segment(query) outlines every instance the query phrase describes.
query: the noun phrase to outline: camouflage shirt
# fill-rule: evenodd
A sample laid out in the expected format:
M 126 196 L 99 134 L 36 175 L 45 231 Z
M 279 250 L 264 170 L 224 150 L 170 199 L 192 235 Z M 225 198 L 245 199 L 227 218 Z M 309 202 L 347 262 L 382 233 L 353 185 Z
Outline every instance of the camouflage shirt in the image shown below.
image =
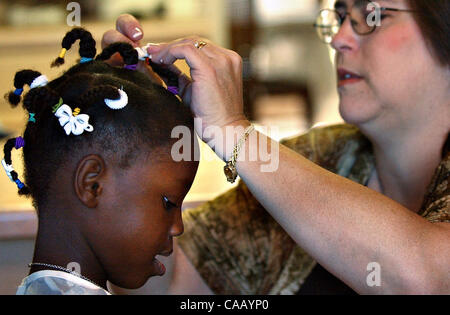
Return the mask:
M 186 233 L 178 239 L 180 246 L 210 288 L 217 294 L 252 294 L 256 295 L 275 294 L 296 294 L 317 263 L 292 240 L 251 194 L 242 180 L 237 187 L 209 202 L 197 208 L 185 211 L 183 216 Z M 328 127 L 316 128 L 301 136 L 281 142 L 324 168 L 366 186 L 375 167 L 371 144 L 355 126 L 343 124 Z M 442 161 L 438 167 L 426 194 L 419 214 L 431 222 L 450 222 L 450 153 L 446 152 Z

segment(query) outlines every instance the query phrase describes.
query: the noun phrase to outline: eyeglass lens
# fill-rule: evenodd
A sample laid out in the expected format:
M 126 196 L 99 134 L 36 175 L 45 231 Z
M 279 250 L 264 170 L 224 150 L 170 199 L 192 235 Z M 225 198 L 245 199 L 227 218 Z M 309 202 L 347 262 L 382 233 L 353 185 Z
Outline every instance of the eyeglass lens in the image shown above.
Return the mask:
M 357 34 L 362 35 L 368 34 L 373 31 L 374 27 L 369 25 L 367 21 L 370 13 L 373 12 L 373 7 L 369 6 L 371 1 L 367 0 L 356 0 L 353 5 L 350 12 L 350 16 L 347 15 L 348 9 L 345 5 L 340 5 L 338 0 L 335 10 L 323 10 L 320 12 L 315 24 L 319 37 L 325 42 L 330 44 L 334 37 L 338 33 L 341 26 L 344 22 L 345 18 L 349 18 L 353 29 Z

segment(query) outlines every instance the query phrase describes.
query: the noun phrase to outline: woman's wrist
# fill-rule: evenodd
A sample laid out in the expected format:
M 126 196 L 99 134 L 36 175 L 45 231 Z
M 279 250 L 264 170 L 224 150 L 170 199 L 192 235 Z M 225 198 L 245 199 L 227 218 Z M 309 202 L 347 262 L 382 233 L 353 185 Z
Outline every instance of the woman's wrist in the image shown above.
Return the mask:
M 246 129 L 252 125 L 251 122 L 244 117 L 233 121 L 220 127 L 209 127 L 205 129 L 203 138 L 205 141 L 217 155 L 220 158 L 225 162 L 229 161 L 232 155 L 233 150 L 238 143 L 240 139 L 244 136 Z

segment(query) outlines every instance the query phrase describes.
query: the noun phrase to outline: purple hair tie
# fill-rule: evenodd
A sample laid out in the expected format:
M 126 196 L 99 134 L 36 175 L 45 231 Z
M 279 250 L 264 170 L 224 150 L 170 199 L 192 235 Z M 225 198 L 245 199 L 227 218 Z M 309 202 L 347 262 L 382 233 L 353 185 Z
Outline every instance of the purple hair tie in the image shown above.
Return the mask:
M 135 65 L 127 65 L 123 68 L 130 70 L 136 71 L 137 69 L 137 64 L 133 64 Z
M 179 92 L 177 87 L 175 86 L 168 86 L 167 89 L 168 91 L 175 95 L 178 95 Z
M 15 145 L 15 149 L 17 150 L 25 146 L 25 140 L 21 137 L 17 137 L 16 140 Z

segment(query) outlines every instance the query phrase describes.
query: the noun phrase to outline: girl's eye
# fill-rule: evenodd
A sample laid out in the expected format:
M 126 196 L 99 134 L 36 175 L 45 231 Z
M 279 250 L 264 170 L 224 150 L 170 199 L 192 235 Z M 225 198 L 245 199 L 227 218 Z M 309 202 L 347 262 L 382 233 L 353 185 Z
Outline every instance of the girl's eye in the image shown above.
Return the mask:
M 170 201 L 167 197 L 163 196 L 162 199 L 164 208 L 167 210 L 171 210 L 177 208 L 178 208 L 176 204 Z

